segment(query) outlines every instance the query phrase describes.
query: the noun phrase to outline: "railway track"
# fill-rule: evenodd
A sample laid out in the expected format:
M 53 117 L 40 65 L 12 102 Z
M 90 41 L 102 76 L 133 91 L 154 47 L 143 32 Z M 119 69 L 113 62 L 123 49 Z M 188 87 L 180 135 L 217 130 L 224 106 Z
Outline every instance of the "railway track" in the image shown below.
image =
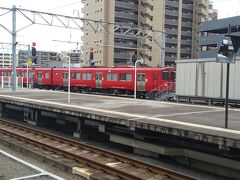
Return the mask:
M 149 179 L 153 180 L 156 179 L 191 180 L 197 179 L 196 178 L 176 172 L 153 165 L 134 159 L 115 153 L 105 150 L 89 145 L 83 144 L 73 140 L 58 136 L 42 131 L 0 119 L 0 133 L 11 137 L 32 145 L 60 156 L 74 160 L 81 163 L 88 167 L 95 169 L 121 179 L 137 179 L 135 180 L 145 179 L 143 180 Z

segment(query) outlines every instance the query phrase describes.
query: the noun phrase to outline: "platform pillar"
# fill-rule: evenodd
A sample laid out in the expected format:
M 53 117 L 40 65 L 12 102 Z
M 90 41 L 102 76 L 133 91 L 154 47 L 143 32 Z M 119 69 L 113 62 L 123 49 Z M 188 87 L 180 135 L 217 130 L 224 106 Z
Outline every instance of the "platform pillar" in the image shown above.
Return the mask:
M 82 128 L 82 122 L 80 119 L 77 123 L 77 128 L 75 132 L 73 132 L 73 137 L 78 138 L 82 137 L 81 136 Z
M 29 124 L 31 124 L 37 126 L 39 118 L 39 112 L 37 110 L 27 107 L 24 109 L 24 121 L 25 121 Z
M 0 103 L 0 116 L 1 118 L 4 117 L 5 113 L 5 105 L 6 104 Z

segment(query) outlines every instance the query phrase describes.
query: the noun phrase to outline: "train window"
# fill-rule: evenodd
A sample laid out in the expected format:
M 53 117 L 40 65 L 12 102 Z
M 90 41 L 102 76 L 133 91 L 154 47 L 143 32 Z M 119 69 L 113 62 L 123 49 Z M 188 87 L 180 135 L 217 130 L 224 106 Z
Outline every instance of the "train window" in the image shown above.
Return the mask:
M 132 77 L 132 75 L 130 74 L 120 74 L 120 81 L 131 81 Z
M 126 74 L 126 81 L 132 81 L 132 75 L 130 74 Z
M 126 81 L 126 74 L 120 74 L 120 81 Z
M 45 78 L 48 79 L 49 79 L 49 73 L 45 73 Z
M 138 74 L 137 77 L 137 81 L 145 81 L 145 74 Z
M 92 78 L 92 74 L 90 73 L 82 73 L 82 79 L 85 80 L 91 80 Z
M 68 79 L 68 74 L 69 73 L 65 72 L 63 74 L 63 79 Z
M 110 81 L 117 81 L 117 74 L 107 74 L 107 80 Z
M 162 80 L 169 80 L 169 71 L 165 70 L 163 70 L 162 73 Z
M 42 72 L 38 72 L 38 78 L 42 78 Z
M 32 72 L 31 73 L 30 71 L 29 76 L 31 79 L 34 75 L 34 73 Z
M 96 72 L 96 80 L 102 80 L 102 74 L 98 72 L 97 74 Z
M 75 79 L 80 80 L 80 73 L 72 73 L 71 76 L 72 79 Z

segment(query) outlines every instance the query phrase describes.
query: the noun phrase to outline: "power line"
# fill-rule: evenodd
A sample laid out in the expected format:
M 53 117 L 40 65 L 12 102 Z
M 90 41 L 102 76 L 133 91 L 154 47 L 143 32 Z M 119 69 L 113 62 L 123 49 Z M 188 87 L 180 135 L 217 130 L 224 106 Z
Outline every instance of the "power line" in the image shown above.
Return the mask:
M 48 10 L 46 11 L 50 11 L 58 9 L 68 7 L 66 6 L 70 6 L 75 4 L 82 3 L 82 1 L 77 1 L 70 3 L 59 6 L 56 7 Z

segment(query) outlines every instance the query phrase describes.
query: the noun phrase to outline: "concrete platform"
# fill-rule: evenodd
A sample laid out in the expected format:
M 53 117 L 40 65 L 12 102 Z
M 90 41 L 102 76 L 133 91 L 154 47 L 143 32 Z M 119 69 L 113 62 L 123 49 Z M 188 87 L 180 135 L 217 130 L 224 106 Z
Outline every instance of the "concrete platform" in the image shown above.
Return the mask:
M 157 101 L 141 100 L 93 95 L 72 93 L 71 96 L 71 102 L 68 103 L 67 98 L 68 96 L 66 92 L 52 91 L 32 89 L 28 89 L 18 90 L 14 92 L 10 90 L 2 89 L 0 92 L 0 102 L 9 105 L 16 105 L 20 107 L 28 107 L 46 111 L 55 112 L 79 117 L 88 118 L 104 122 L 109 122 L 126 126 L 132 129 L 138 128 L 189 138 L 206 142 L 213 142 L 225 146 L 237 148 L 240 148 L 240 109 L 229 109 L 229 129 L 224 129 L 225 109 L 221 107 L 201 106 L 176 103 L 160 102 Z

